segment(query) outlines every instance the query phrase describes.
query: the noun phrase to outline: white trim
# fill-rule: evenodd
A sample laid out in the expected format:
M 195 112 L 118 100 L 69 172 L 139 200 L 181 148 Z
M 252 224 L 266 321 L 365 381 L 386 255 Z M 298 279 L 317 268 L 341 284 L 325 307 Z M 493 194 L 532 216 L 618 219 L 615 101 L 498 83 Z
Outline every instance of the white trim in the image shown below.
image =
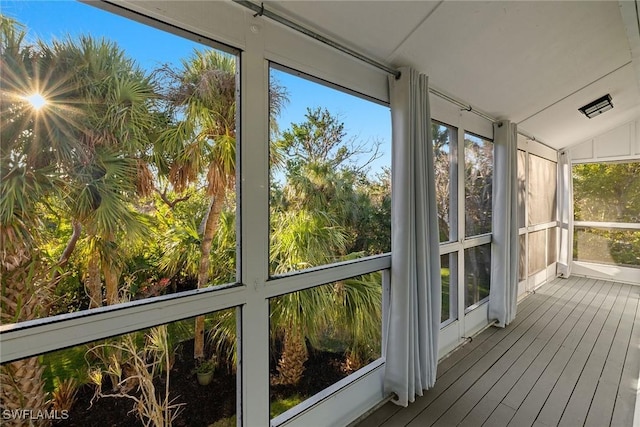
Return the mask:
M 460 324 L 459 319 L 454 319 L 454 321 L 441 328 L 439 338 L 439 358 L 441 359 L 450 352 L 454 349 L 458 347 L 463 340 L 460 335 L 464 335 L 459 332 Z
M 518 133 L 517 144 L 518 142 L 518 150 L 524 151 L 531 154 L 553 162 L 557 164 L 557 151 L 539 142 Z M 527 178 L 528 176 L 528 170 L 527 172 Z
M 259 34 L 265 49 L 260 53 L 264 59 L 270 60 L 377 99 L 388 103 L 387 73 L 370 65 L 348 56 L 318 41 L 300 34 L 276 22 L 259 16 L 255 17 L 255 13 L 241 6 L 231 2 L 190 2 L 188 15 L 183 2 L 120 0 L 114 0 L 115 4 L 181 28 L 219 41 L 242 50 L 246 49 L 252 34 Z M 87 1 L 90 6 L 97 2 Z
M 599 264 L 573 260 L 572 274 L 596 279 L 600 279 L 636 285 L 640 285 L 640 268 L 635 268 L 623 267 L 612 265 Z
M 528 148 L 527 152 L 532 155 L 548 160 L 556 164 L 558 159 L 557 156 L 557 151 L 551 148 L 541 144 L 535 141 L 529 141 L 527 144 Z
M 609 129 L 588 139 L 564 148 L 560 151 L 567 151 L 571 152 L 572 164 L 620 162 L 628 162 L 640 160 L 640 118 L 634 119 Z M 622 139 L 628 138 L 628 146 L 626 152 L 613 152 L 611 156 L 607 154 L 610 138 L 619 140 L 621 136 Z M 626 132 L 628 136 L 623 136 Z
M 241 400 L 237 405 L 241 409 L 237 414 L 238 423 L 245 425 L 264 425 L 269 418 L 269 303 L 265 296 L 265 282 L 268 277 L 269 261 L 269 196 L 268 192 L 269 172 L 269 103 L 268 99 L 269 83 L 269 67 L 264 58 L 264 34 L 260 28 L 255 29 L 257 20 L 248 17 L 244 25 L 246 48 L 241 57 L 241 88 L 240 117 L 241 121 L 240 155 L 240 191 L 237 198 L 239 207 L 241 228 L 241 254 L 239 260 L 242 273 L 241 280 L 247 285 L 246 302 L 242 309 L 241 351 L 238 355 L 240 369 L 237 374 L 242 377 Z
M 168 5 L 164 2 L 153 1 L 121 0 L 100 1 L 90 0 L 80 0 L 81 2 L 139 22 L 148 23 L 149 18 L 163 22 L 180 30 L 184 30 L 236 48 L 242 51 L 245 47 L 244 27 L 245 16 L 228 4 L 219 7 L 216 14 L 210 14 L 203 2 L 195 2 L 190 5 L 192 15 L 186 12 L 184 6 L 168 12 Z M 199 13 L 193 12 L 193 8 L 201 8 Z M 198 18 L 199 22 L 194 22 L 194 17 Z M 215 28 L 215 32 L 210 31 Z
M 640 230 L 640 223 L 631 223 L 615 222 L 611 222 L 581 221 L 574 221 L 574 227 L 600 228 L 609 228 L 629 230 Z
M 384 365 L 383 360 L 380 359 L 367 367 L 345 378 L 293 408 L 273 419 L 269 425 L 273 427 L 288 426 L 334 426 L 347 425 L 377 405 L 387 397 L 384 391 L 383 383 Z
M 584 164 L 595 163 L 620 163 L 633 162 L 640 161 L 640 155 L 636 154 L 629 156 L 619 156 L 603 158 L 579 159 L 572 161 L 572 165 Z
M 465 307 L 465 312 L 464 314 L 466 315 L 471 312 L 478 308 L 484 304 L 488 303 L 489 299 L 489 297 L 486 297 L 476 303 L 466 308 Z
M 169 295 L 86 311 L 67 314 L 14 324 L 0 326 L 1 335 L 0 359 L 2 363 L 94 341 L 135 331 L 241 305 L 245 302 L 243 286 L 224 289 L 209 288 L 187 292 L 189 295 Z
M 266 283 L 265 297 L 270 298 L 284 294 L 293 292 L 361 275 L 388 269 L 391 267 L 391 254 L 382 254 L 349 261 L 321 266 L 302 271 L 289 273 L 269 279 Z
M 545 230 L 551 228 L 557 227 L 559 225 L 559 221 L 553 221 L 551 222 L 533 225 L 528 226 L 527 229 L 528 232 L 535 232 Z
M 430 99 L 430 107 L 432 119 L 433 120 L 455 128 L 459 137 L 461 136 L 462 140 L 458 139 L 458 148 L 463 147 L 465 131 L 489 140 L 493 141 L 493 122 L 485 119 L 477 115 L 472 112 L 462 111 L 459 106 L 441 97 L 431 94 Z
M 455 242 L 451 242 L 441 243 L 440 246 L 440 255 L 443 255 L 451 253 L 460 250 L 460 243 L 456 241 Z
M 490 233 L 477 236 L 467 237 L 462 243 L 463 249 L 467 249 L 492 243 L 492 234 Z
M 464 337 L 471 337 L 489 325 L 488 316 L 488 297 L 472 307 L 474 307 L 465 314 Z

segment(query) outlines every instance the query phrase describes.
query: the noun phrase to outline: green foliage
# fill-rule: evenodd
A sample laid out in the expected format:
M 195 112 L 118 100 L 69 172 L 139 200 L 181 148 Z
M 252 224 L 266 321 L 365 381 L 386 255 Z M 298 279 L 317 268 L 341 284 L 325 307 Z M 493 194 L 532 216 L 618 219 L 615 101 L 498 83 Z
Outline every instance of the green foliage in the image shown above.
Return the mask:
M 115 303 L 214 284 L 236 281 L 237 226 L 235 193 L 236 155 L 236 57 L 210 50 L 196 51 L 176 69 L 166 67 L 149 74 L 112 41 L 85 36 L 27 46 L 21 26 L 2 19 L 1 51 L 4 72 L 0 76 L 2 118 L 0 228 L 3 250 L 26 251 L 31 258 L 37 256 L 54 292 L 47 302 L 52 315 L 87 309 L 92 301 L 103 300 L 108 276 L 115 285 Z M 276 117 L 287 100 L 286 90 L 273 81 L 270 91 L 272 150 L 272 167 L 284 167 L 285 183 L 272 183 L 270 261 L 272 272 L 278 274 L 390 250 L 390 171 L 370 177 L 367 166 L 378 157 L 377 142 L 370 147 L 347 138 L 343 123 L 326 109 L 309 109 L 304 121 L 279 134 Z M 271 317 L 274 339 L 291 329 L 318 347 L 331 336 L 341 339 L 344 352 L 363 362 L 377 356 L 380 341 L 381 279 L 378 273 L 273 298 Z M 170 368 L 170 358 L 179 342 L 194 336 L 193 322 L 176 322 L 165 330 L 153 329 L 164 336 L 136 334 L 99 343 L 87 356 L 96 378 L 111 375 L 113 385 L 126 380 L 126 366 L 142 369 L 152 358 L 154 376 Z M 205 318 L 210 351 L 229 366 L 237 364 L 236 311 L 228 310 Z M 91 375 L 78 371 L 78 351 L 70 350 L 43 358 L 50 390 L 55 378 L 72 377 L 85 384 Z M 37 113 L 20 95 L 39 89 L 49 102 Z M 92 295 L 87 284 L 98 282 L 97 295 Z M 207 264 L 205 281 L 200 267 Z M 202 255 L 208 240 L 212 248 Z
M 308 108 L 304 122 L 300 124 L 291 123 L 291 129 L 283 132 L 280 144 L 289 158 L 289 170 L 302 163 L 311 164 L 317 163 L 326 164 L 330 167 L 340 165 L 355 153 L 346 146 L 344 139 L 346 135 L 344 124 L 340 122 L 338 118 L 325 109 L 318 108 L 314 109 Z
M 440 238 L 440 242 L 446 242 L 450 240 L 451 228 L 455 228 L 457 224 L 451 224 L 451 210 L 456 207 L 451 205 L 452 175 L 457 172 L 457 161 L 455 158 L 455 142 L 450 141 L 450 129 L 433 121 L 431 126 L 434 152 L 434 160 L 436 200 L 438 211 L 438 218 Z
M 628 267 L 640 267 L 640 232 L 632 230 L 586 228 L 576 227 L 574 234 L 574 259 L 576 260 L 623 266 Z
M 285 412 L 305 400 L 307 398 L 296 394 L 291 395 L 291 396 L 273 401 L 270 404 L 270 418 L 273 418 Z
M 448 268 L 441 268 L 442 291 L 441 298 L 441 322 L 449 319 L 450 313 L 450 288 L 451 284 L 450 269 Z
M 85 355 L 86 349 L 81 346 L 45 354 L 41 357 L 43 366 L 45 366 L 44 375 L 46 391 L 51 392 L 56 389 L 62 379 L 73 378 L 80 384 L 88 383 L 85 359 Z
M 602 222 L 617 222 L 636 223 L 640 222 L 640 162 L 630 162 L 626 163 L 605 163 L 579 164 L 573 166 L 574 210 L 575 220 Z M 640 266 L 640 233 L 630 230 L 588 229 L 576 228 L 574 235 L 574 259 L 627 266 Z
M 491 232 L 492 226 L 492 192 L 493 170 L 493 143 L 471 135 L 465 135 L 464 149 L 465 187 L 465 224 L 467 237 Z
M 221 419 L 215 422 L 208 427 L 236 427 L 237 425 L 237 418 L 235 414 L 234 416 L 226 418 Z
M 574 206 L 574 216 L 576 220 L 589 221 L 622 222 L 640 222 L 640 162 L 631 162 L 627 163 L 596 163 L 573 165 Z
M 382 325 L 382 281 L 380 273 L 371 273 L 360 277 L 348 279 L 335 285 L 336 301 L 334 318 L 332 323 L 340 327 L 346 335 L 347 353 L 355 360 L 362 364 L 366 363 L 380 356 L 380 349 Z

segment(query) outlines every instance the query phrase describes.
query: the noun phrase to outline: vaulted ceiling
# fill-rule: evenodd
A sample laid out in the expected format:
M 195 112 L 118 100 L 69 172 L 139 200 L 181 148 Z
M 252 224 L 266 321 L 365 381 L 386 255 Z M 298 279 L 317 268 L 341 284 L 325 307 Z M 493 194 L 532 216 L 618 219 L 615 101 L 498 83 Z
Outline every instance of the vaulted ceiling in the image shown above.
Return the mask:
M 640 33 L 638 29 L 637 0 L 625 1 L 319 1 L 268 1 L 265 7 L 392 66 L 409 65 L 429 75 L 431 84 L 437 89 L 461 99 L 494 117 L 508 119 L 518 123 L 519 128 L 556 148 L 566 147 L 640 117 Z M 593 119 L 587 119 L 578 108 L 608 93 L 613 97 L 614 109 Z

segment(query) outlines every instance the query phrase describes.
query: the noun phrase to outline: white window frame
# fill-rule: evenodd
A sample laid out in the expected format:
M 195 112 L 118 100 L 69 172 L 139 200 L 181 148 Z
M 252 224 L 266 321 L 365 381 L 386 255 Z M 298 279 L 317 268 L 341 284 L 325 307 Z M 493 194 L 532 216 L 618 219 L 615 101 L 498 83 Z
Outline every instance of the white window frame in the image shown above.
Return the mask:
M 545 250 L 544 255 L 546 268 L 530 275 L 529 270 L 529 234 L 534 232 L 553 229 L 555 227 L 559 227 L 559 220 L 529 226 L 529 201 L 528 193 L 530 166 L 529 156 L 533 155 L 557 164 L 557 151 L 538 142 L 529 139 L 519 134 L 517 140 L 518 150 L 525 152 L 525 194 L 524 211 L 525 225 L 518 230 L 519 236 L 525 236 L 525 240 L 524 271 L 525 275 L 524 279 L 519 281 L 518 286 L 518 297 L 521 298 L 533 292 L 538 288 L 549 281 L 558 276 L 556 272 L 559 235 L 556 239 L 556 261 L 546 266 L 548 259 L 549 253 L 549 230 L 545 234 Z M 555 216 L 558 218 L 558 206 L 556 206 Z
M 491 243 L 492 233 L 475 236 L 466 237 L 464 220 L 465 206 L 465 193 L 464 148 L 465 132 L 493 143 L 493 123 L 470 112 L 463 110 L 458 106 L 437 96 L 431 96 L 430 101 L 432 120 L 440 124 L 456 129 L 457 134 L 456 149 L 458 166 L 457 171 L 457 207 L 449 207 L 457 210 L 457 240 L 440 243 L 440 256 L 457 252 L 457 267 L 458 281 L 455 291 L 457 302 L 456 318 L 451 318 L 440 324 L 439 357 L 444 357 L 454 349 L 465 342 L 466 338 L 488 326 L 488 297 L 469 307 L 465 307 L 464 295 L 460 295 L 459 289 L 464 289 L 464 250 L 473 247 Z M 464 321 L 459 321 L 462 316 Z
M 636 285 L 640 284 L 640 268 L 613 265 L 587 261 L 583 261 L 572 259 L 572 274 L 598 279 L 612 280 Z M 575 227 L 594 228 L 620 229 L 629 230 L 640 230 L 640 223 L 631 223 L 587 221 L 573 221 L 574 232 L 575 234 Z M 632 157 L 619 160 L 602 159 L 598 160 L 589 159 L 588 161 L 582 160 L 572 162 L 572 166 L 580 164 L 601 162 L 606 163 L 611 163 L 618 162 L 623 163 L 640 161 L 640 157 Z
M 0 326 L 0 359 L 2 363 L 230 308 L 237 307 L 238 342 L 237 425 L 288 425 L 347 424 L 386 398 L 382 388 L 384 356 L 295 408 L 269 421 L 269 298 L 368 273 L 383 271 L 383 326 L 387 323 L 391 255 L 385 254 L 320 267 L 276 277 L 269 278 L 269 185 L 268 118 L 269 62 L 273 61 L 355 92 L 382 103 L 388 103 L 387 74 L 339 53 L 230 3 L 215 2 L 216 14 L 203 13 L 200 28 L 193 28 L 182 22 L 180 16 L 165 17 L 155 2 L 120 1 L 116 3 L 90 2 L 102 9 L 211 46 L 239 53 L 240 100 L 238 134 L 238 234 L 237 284 L 202 289 L 15 324 Z M 192 2 L 189 7 L 210 7 L 211 2 Z

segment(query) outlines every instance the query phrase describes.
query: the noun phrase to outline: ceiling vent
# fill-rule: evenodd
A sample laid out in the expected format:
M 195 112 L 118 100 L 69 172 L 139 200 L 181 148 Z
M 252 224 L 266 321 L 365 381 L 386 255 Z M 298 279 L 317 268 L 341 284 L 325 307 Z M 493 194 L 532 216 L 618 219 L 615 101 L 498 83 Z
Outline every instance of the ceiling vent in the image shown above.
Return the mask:
M 611 103 L 612 97 L 608 94 L 599 98 L 580 108 L 579 107 L 579 111 L 586 115 L 590 119 L 599 115 L 613 108 L 613 104 Z

